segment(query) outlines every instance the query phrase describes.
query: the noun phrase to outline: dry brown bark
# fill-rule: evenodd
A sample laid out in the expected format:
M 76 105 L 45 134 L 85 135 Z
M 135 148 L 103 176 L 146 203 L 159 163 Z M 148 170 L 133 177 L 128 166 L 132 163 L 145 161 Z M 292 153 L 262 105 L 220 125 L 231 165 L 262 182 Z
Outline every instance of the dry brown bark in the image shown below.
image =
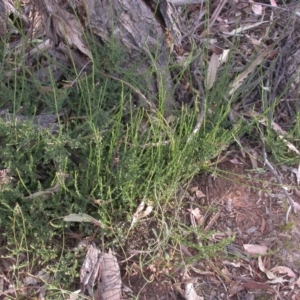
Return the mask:
M 32 0 L 36 8 L 42 17 L 47 36 L 57 44 L 61 41 L 78 49 L 92 60 L 92 56 L 83 38 L 85 30 L 91 29 L 94 35 L 98 36 L 105 42 L 109 42 L 113 39 L 115 43 L 119 44 L 127 53 L 125 69 L 135 67 L 138 74 L 149 74 L 144 76 L 146 96 L 151 102 L 156 102 L 159 94 L 159 98 L 164 100 L 163 104 L 166 112 L 172 110 L 175 106 L 174 96 L 173 94 L 174 88 L 171 75 L 169 71 L 170 52 L 166 40 L 165 34 L 160 23 L 158 22 L 150 8 L 143 1 L 131 0 L 108 0 L 98 1 L 92 0 L 78 1 L 73 8 L 59 0 Z M 80 23 L 79 19 L 72 13 L 72 9 L 80 10 L 80 20 L 84 20 L 85 24 Z M 146 103 L 139 103 L 145 106 Z M 139 101 L 143 102 L 142 97 Z

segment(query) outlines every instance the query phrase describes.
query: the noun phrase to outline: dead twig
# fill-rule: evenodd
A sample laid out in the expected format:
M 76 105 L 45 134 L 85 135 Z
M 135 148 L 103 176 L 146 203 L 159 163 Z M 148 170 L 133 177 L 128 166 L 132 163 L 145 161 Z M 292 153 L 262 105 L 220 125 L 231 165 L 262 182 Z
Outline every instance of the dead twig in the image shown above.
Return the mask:
M 187 141 L 188 142 L 190 142 L 193 137 L 199 130 L 200 129 L 204 119 L 206 110 L 206 99 L 203 87 L 199 79 L 199 76 L 196 75 L 197 65 L 197 61 L 199 60 L 195 60 L 192 64 L 191 66 L 192 70 L 192 74 L 193 78 L 196 83 L 198 87 L 198 91 L 194 89 L 197 95 L 196 98 L 195 105 L 197 105 L 196 101 L 200 98 L 200 108 L 198 108 L 199 112 L 196 125 L 195 126 L 192 132 Z
M 228 0 L 221 0 L 219 3 L 212 16 L 209 23 L 209 27 L 212 28 L 212 27 L 219 16 L 219 15 L 227 1 Z

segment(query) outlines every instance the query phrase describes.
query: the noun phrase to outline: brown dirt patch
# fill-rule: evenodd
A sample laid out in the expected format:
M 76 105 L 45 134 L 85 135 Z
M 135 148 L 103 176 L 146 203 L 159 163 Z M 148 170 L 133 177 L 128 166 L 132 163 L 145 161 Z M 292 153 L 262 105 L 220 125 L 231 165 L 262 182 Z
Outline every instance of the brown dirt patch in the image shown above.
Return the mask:
M 201 174 L 194 178 L 190 186 L 193 193 L 187 193 L 186 198 L 182 205 L 178 219 L 188 227 L 192 226 L 189 216 L 191 210 L 197 208 L 198 213 L 203 217 L 201 225 L 196 225 L 203 230 L 215 230 L 215 242 L 219 241 L 228 236 L 235 236 L 234 241 L 224 248 L 226 254 L 222 253 L 218 256 L 205 260 L 195 261 L 189 265 L 182 266 L 174 264 L 173 268 L 160 256 L 160 264 L 157 257 L 144 273 L 138 266 L 138 261 L 135 262 L 137 270 L 136 274 L 124 278 L 134 291 L 133 295 L 139 295 L 137 299 L 182 299 L 176 287 L 181 287 L 184 291 L 185 274 L 193 279 L 196 292 L 205 299 L 300 299 L 300 290 L 297 284 L 300 272 L 300 261 L 299 236 L 300 222 L 298 216 L 292 213 L 289 216 L 288 223 L 285 222 L 288 203 L 283 192 L 283 186 L 278 185 L 272 173 L 262 166 L 253 171 L 250 161 L 241 157 L 229 157 L 217 166 L 216 170 L 211 174 Z M 282 166 L 276 169 L 284 185 L 289 191 L 294 201 L 300 203 L 299 193 L 297 189 L 297 179 L 293 169 Z M 265 247 L 267 254 L 260 257 L 264 270 L 259 265 L 258 255 L 250 255 L 244 248 L 248 244 Z M 181 255 L 194 257 L 198 254 L 194 247 L 185 247 L 181 245 Z M 279 273 L 277 269 L 291 272 L 290 275 Z M 194 236 L 192 243 L 196 244 L 200 241 Z

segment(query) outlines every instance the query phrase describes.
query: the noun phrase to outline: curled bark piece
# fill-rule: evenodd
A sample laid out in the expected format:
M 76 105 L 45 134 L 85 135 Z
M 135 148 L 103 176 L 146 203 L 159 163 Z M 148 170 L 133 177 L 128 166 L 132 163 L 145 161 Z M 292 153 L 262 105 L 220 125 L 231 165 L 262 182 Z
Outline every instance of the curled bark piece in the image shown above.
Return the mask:
M 80 273 L 81 292 L 83 293 L 88 289 L 89 294 L 97 300 L 121 300 L 121 289 L 122 285 L 120 273 L 120 269 L 116 257 L 112 253 L 110 249 L 108 253 L 103 253 L 94 245 L 96 244 L 91 244 L 88 249 L 84 262 L 81 268 Z M 98 281 L 97 288 L 95 293 L 92 291 L 96 281 Z

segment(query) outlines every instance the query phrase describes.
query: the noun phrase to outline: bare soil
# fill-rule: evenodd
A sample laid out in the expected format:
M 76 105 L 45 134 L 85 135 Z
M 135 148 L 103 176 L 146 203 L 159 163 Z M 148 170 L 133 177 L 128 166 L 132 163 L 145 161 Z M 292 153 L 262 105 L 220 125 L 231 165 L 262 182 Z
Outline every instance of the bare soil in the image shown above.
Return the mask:
M 287 216 L 288 204 L 282 188 L 287 188 L 293 200 L 300 203 L 300 194 L 297 188 L 297 181 L 296 170 L 285 166 L 275 167 L 285 186 L 278 185 L 274 176 L 267 168 L 259 164 L 255 170 L 248 158 L 244 159 L 241 154 L 237 152 L 224 158 L 216 167 L 216 172 L 211 174 L 200 174 L 193 179 L 190 191 L 197 191 L 186 196 L 181 212 L 180 221 L 191 227 L 190 217 L 191 209 L 199 208 L 204 221 L 201 228 L 215 231 L 215 240 L 219 241 L 228 236 L 235 236 L 234 241 L 224 249 L 220 256 L 181 267 L 167 269 L 165 265 L 161 264 L 161 270 L 157 262 L 154 270 L 150 268 L 142 270 L 137 261 L 132 263 L 132 270 L 123 277 L 123 283 L 132 289 L 132 294 L 138 296 L 138 299 L 184 299 L 178 291 L 178 286 L 183 292 L 186 273 L 188 272 L 189 280 L 193 279 L 195 289 L 198 295 L 206 299 L 300 299 L 299 277 L 300 271 L 299 227 L 300 223 L 298 216 L 292 212 Z M 246 251 L 247 244 L 259 246 L 265 246 L 266 254 L 260 257 L 264 268 L 260 267 L 258 257 L 260 253 L 252 254 Z M 181 248 L 182 256 L 196 256 L 195 249 Z M 141 226 L 146 230 L 149 224 L 146 220 Z M 194 243 L 200 242 L 195 236 Z

